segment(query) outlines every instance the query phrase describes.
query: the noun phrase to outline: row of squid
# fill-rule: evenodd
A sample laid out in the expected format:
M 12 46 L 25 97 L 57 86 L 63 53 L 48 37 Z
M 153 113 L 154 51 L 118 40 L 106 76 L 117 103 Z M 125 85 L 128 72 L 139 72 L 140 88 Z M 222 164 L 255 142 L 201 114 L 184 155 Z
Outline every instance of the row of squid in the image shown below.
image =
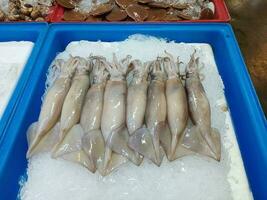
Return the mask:
M 201 82 L 199 72 L 199 59 L 193 53 L 185 71 L 185 75 L 181 75 L 179 68 L 180 64 L 179 59 L 175 60 L 171 54 L 165 51 L 165 55 L 150 62 L 143 63 L 139 60 L 131 60 L 131 55 L 119 61 L 114 53 L 112 62 L 107 61 L 104 57 L 91 55 L 88 59 L 77 57 L 71 57 L 68 61 L 56 60 L 54 65 L 60 69 L 60 74 L 49 88 L 43 102 L 38 120 L 29 127 L 27 134 L 29 146 L 27 154 L 28 158 L 40 152 L 49 151 L 54 159 L 60 157 L 67 160 L 79 163 L 88 168 L 93 174 L 97 169 L 102 176 L 107 175 L 123 163 L 129 160 L 136 165 L 140 165 L 145 157 L 160 167 L 165 154 L 169 162 L 186 155 L 199 154 L 207 156 L 220 161 L 221 152 L 220 135 L 217 130 L 211 127 L 211 116 L 210 105 Z

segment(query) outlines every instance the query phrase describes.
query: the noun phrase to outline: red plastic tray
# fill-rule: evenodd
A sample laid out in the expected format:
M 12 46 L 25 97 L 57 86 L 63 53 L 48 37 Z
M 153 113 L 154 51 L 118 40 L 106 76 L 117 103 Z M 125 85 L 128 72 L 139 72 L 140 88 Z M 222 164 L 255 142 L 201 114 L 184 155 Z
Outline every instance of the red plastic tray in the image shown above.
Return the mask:
M 224 0 L 210 0 L 214 3 L 215 7 L 215 15 L 214 19 L 204 20 L 187 20 L 177 21 L 178 23 L 191 22 L 228 22 L 232 19 L 231 18 Z M 50 17 L 49 22 L 63 22 L 63 18 L 64 12 L 64 8 L 58 5 L 56 5 Z M 126 22 L 119 22 L 122 23 L 130 23 L 125 21 Z M 101 22 L 104 23 L 109 23 L 107 22 Z M 64 21 L 64 22 L 68 22 L 69 21 Z M 141 23 L 145 23 L 147 22 L 143 22 Z M 89 21 L 88 23 L 90 23 Z M 133 23 L 135 23 L 134 21 Z M 150 21 L 149 23 L 151 23 Z
M 64 13 L 64 9 L 63 7 L 59 5 L 55 5 L 53 8 L 52 10 L 51 8 L 51 12 L 48 17 L 49 17 L 47 21 L 50 22 L 60 22 L 64 20 L 62 20 Z
M 57 13 L 59 8 L 57 7 L 59 6 L 55 5 L 49 8 L 49 12 L 46 18 L 45 19 L 46 22 L 52 22 L 54 18 L 55 14 L 56 13 Z

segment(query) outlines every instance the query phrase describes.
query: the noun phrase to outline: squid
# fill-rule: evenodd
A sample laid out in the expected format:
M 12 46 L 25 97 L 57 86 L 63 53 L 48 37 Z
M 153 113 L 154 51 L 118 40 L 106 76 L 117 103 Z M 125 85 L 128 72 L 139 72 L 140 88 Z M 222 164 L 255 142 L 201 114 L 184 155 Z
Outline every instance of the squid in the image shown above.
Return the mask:
M 89 159 L 92 164 L 92 168 L 90 171 L 94 173 L 99 166 L 99 164 L 104 155 L 105 145 L 104 139 L 101 130 L 101 120 L 103 107 L 105 86 L 108 73 L 106 70 L 106 65 L 105 58 L 99 57 L 94 57 L 95 62 L 93 65 L 93 69 L 91 75 L 91 86 L 87 93 L 84 106 L 82 111 L 81 116 L 80 124 L 84 132 L 84 136 L 83 136 L 81 145 L 84 151 L 88 155 Z
M 129 133 L 129 135 L 131 135 L 137 130 L 141 128 L 144 124 L 145 112 L 147 99 L 147 95 L 148 81 L 147 82 L 148 74 L 148 68 L 151 62 L 147 62 L 143 64 L 140 60 L 134 60 L 133 62 L 132 60 L 133 70 L 130 72 L 132 76 L 127 76 L 131 78 L 131 79 L 129 83 L 127 94 L 127 105 L 126 122 Z
M 142 64 L 140 60 L 133 60 L 132 64 L 134 68 L 132 71 L 132 79 L 129 84 L 127 94 L 127 122 L 126 120 L 128 130 L 130 135 L 132 135 L 135 131 L 143 126 L 144 122 L 145 112 L 147 99 L 147 95 L 148 81 L 147 82 L 148 74 L 148 68 L 150 64 L 149 62 L 144 64 Z
M 142 160 L 138 157 L 132 149 L 130 149 L 127 143 L 128 141 L 129 135 L 128 131 L 126 127 L 126 100 L 127 86 L 125 78 L 130 62 L 131 57 L 127 56 L 126 58 L 119 62 L 117 59 L 115 54 L 113 54 L 113 63 L 109 63 L 107 66 L 107 70 L 108 70 L 110 74 L 110 78 L 107 82 L 104 95 L 104 99 L 103 112 L 101 122 L 101 128 L 106 144 L 104 158 L 102 163 L 103 175 L 105 175 L 109 173 L 118 166 L 127 161 L 124 159 L 126 158 L 133 162 L 134 164 L 139 165 Z
M 191 56 L 191 58 L 186 68 L 186 79 L 185 84 L 186 88 L 189 107 L 189 112 L 194 126 L 190 128 L 183 141 L 183 145 L 192 151 L 198 153 L 208 156 L 218 161 L 220 160 L 221 156 L 221 148 L 220 133 L 215 129 L 211 127 L 211 111 L 209 102 L 202 84 L 200 78 L 198 68 L 199 70 L 199 58 L 195 58 L 195 51 Z
M 129 142 L 129 146 L 137 152 L 146 157 L 152 161 L 157 165 L 160 166 L 164 155 L 163 149 L 160 143 L 162 142 L 167 143 L 170 139 L 170 132 L 167 122 L 166 124 L 167 110 L 167 106 L 165 94 L 165 77 L 166 75 L 162 63 L 162 59 L 158 58 L 157 60 L 152 62 L 150 66 L 150 73 L 151 81 L 148 90 L 147 104 L 146 108 L 145 117 L 146 127 L 141 128 L 135 131 L 130 137 Z
M 29 148 L 27 154 L 27 159 L 34 155 L 34 150 L 37 146 L 43 137 L 55 126 L 60 116 L 63 104 L 66 96 L 70 88 L 73 75 L 76 69 L 79 64 L 79 59 L 76 57 L 71 57 L 66 63 L 62 60 L 56 60 L 55 65 L 60 68 L 60 72 L 59 76 L 51 86 L 48 90 L 43 102 L 38 120 L 38 121 L 32 124 L 27 132 L 29 144 Z
M 188 120 L 188 109 L 186 92 L 181 80 L 179 77 L 179 61 L 175 62 L 173 57 L 170 53 L 165 52 L 168 56 L 163 58 L 163 62 L 164 68 L 167 74 L 168 78 L 166 82 L 166 91 L 165 91 L 167 103 L 167 119 L 171 134 L 171 141 L 169 145 L 168 142 L 165 146 L 163 142 L 163 144 L 167 157 L 171 161 L 177 159 L 180 152 L 175 152 L 179 150 L 177 148 L 183 139 Z

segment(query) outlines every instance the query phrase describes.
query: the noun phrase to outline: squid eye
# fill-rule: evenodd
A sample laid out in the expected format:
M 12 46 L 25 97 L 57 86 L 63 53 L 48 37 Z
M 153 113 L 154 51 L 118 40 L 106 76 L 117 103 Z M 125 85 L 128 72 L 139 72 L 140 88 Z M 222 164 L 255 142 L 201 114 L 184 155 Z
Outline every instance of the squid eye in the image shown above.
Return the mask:
M 164 60 L 164 61 L 169 62 L 170 60 L 170 58 L 169 57 L 165 57 Z

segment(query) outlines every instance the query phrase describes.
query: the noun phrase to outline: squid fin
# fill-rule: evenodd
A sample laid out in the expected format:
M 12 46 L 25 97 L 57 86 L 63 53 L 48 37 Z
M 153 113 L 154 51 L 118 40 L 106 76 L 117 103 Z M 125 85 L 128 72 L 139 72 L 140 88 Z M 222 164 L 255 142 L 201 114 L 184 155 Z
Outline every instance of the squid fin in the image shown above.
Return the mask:
M 177 151 L 177 149 L 179 145 L 179 135 L 177 134 L 172 134 L 171 137 L 170 153 L 171 154 L 167 156 L 168 160 L 172 161 L 175 160 L 176 155 L 175 157 L 175 155 Z
M 142 157 L 133 150 L 128 146 L 129 136 L 129 134 L 127 128 L 124 126 L 112 131 L 112 132 L 109 137 L 107 144 L 112 150 L 113 151 L 116 153 L 126 157 L 127 158 L 136 165 L 138 166 L 140 165 L 142 161 Z
M 112 152 L 112 150 L 108 147 L 106 147 L 104 158 L 103 157 L 98 168 L 99 173 L 103 176 L 105 176 L 109 174 L 113 171 L 117 169 L 118 167 L 127 162 L 127 158 L 119 154 Z
M 72 152 L 70 153 L 64 154 L 60 157 L 63 158 L 65 160 L 72 162 L 77 163 L 85 167 L 91 171 L 92 173 L 93 169 L 93 166 L 87 155 L 83 150 L 79 150 L 79 151 Z
M 46 152 L 50 152 L 53 147 L 59 136 L 58 134 L 59 132 L 59 123 L 57 123 L 40 141 L 32 150 L 27 152 L 27 158 L 31 158 L 30 157 L 39 153 Z M 27 137 L 29 145 L 30 144 L 34 137 L 36 132 L 35 133 L 37 126 L 37 122 L 34 122 L 29 128 L 27 132 Z
M 35 122 L 31 124 L 28 129 L 26 134 L 27 138 L 28 145 L 29 147 L 32 146 L 32 143 L 34 139 L 36 136 L 36 131 L 38 124 L 38 122 Z
M 104 154 L 105 150 L 105 144 L 104 139 L 100 130 L 92 130 L 85 134 L 82 139 L 82 148 L 84 151 L 88 156 L 91 162 L 93 167 L 92 169 L 93 174 L 95 172 L 99 165 L 99 163 Z
M 65 154 L 71 153 L 73 152 L 80 151 L 81 149 L 81 143 L 84 132 L 80 124 L 75 124 L 66 135 L 61 143 L 56 145 L 52 152 L 52 157 L 55 158 L 62 156 Z
M 165 122 L 159 122 L 155 127 L 153 131 L 154 131 L 153 136 L 155 137 L 152 137 L 155 151 L 156 155 L 156 159 L 157 163 L 155 163 L 159 166 L 161 165 L 164 155 L 164 150 L 162 146 L 161 145 L 160 139 L 161 137 L 162 141 L 167 141 L 165 142 L 169 143 L 171 137 L 169 128 Z M 168 151 L 169 147 L 166 147 L 167 151 Z
M 205 137 L 204 139 L 198 127 L 194 126 L 187 131 L 187 132 L 183 140 L 183 146 L 188 149 L 194 152 L 210 157 L 218 161 L 220 161 L 221 153 L 220 137 L 218 132 L 214 129 L 212 129 L 212 133 L 208 143 Z M 213 150 L 211 147 L 211 142 L 212 144 Z M 216 148 L 215 150 L 214 152 L 214 148 Z
M 118 169 L 118 167 L 127 162 L 127 158 L 121 155 L 116 153 L 112 153 L 112 157 L 109 163 L 108 167 L 105 172 L 106 174 L 107 175 L 114 171 L 114 170 Z
M 182 157 L 191 155 L 195 155 L 196 153 L 185 147 L 185 146 L 182 142 L 184 139 L 187 129 L 185 129 L 180 138 L 174 138 L 178 140 L 176 141 L 177 140 L 172 140 L 172 145 L 173 143 L 172 149 L 174 146 L 174 141 L 176 144 L 175 149 L 173 151 L 171 155 L 171 157 L 170 161 L 173 161 L 177 159 Z
M 171 145 L 172 141 L 171 134 L 168 124 L 164 122 L 160 122 L 157 127 L 157 128 L 159 132 L 159 134 L 160 142 L 163 148 L 168 159 L 169 160 L 171 161 Z
M 216 160 L 220 161 L 221 157 L 221 141 L 220 134 L 218 130 L 214 128 L 211 128 L 211 136 L 214 146 L 213 144 L 214 148 L 213 150 L 216 156 Z
M 194 152 L 189 149 L 185 148 L 182 144 L 178 144 L 177 148 L 176 149 L 175 153 L 172 158 L 172 161 L 177 159 L 183 157 L 191 155 L 195 155 L 195 152 Z
M 36 134 L 37 134 L 36 130 L 38 126 L 38 122 L 35 122 L 31 124 L 28 129 L 26 134 L 27 138 L 28 146 L 29 147 L 27 153 L 26 157 L 29 158 L 34 155 L 33 150 L 34 150 L 33 143 L 34 139 L 36 138 Z
M 41 140 L 44 136 L 44 132 L 38 133 L 38 122 L 33 122 L 35 123 L 31 124 L 27 131 L 27 136 L 29 148 L 28 147 L 27 157 L 31 157 L 30 155 L 34 148 L 39 144 Z
M 150 160 L 154 163 L 159 166 L 161 163 L 160 159 L 158 159 L 155 151 L 154 142 L 151 134 L 148 128 L 141 128 L 139 129 L 138 129 L 130 136 L 128 145 L 134 150 Z M 160 146 L 158 150 L 162 152 L 162 148 Z

